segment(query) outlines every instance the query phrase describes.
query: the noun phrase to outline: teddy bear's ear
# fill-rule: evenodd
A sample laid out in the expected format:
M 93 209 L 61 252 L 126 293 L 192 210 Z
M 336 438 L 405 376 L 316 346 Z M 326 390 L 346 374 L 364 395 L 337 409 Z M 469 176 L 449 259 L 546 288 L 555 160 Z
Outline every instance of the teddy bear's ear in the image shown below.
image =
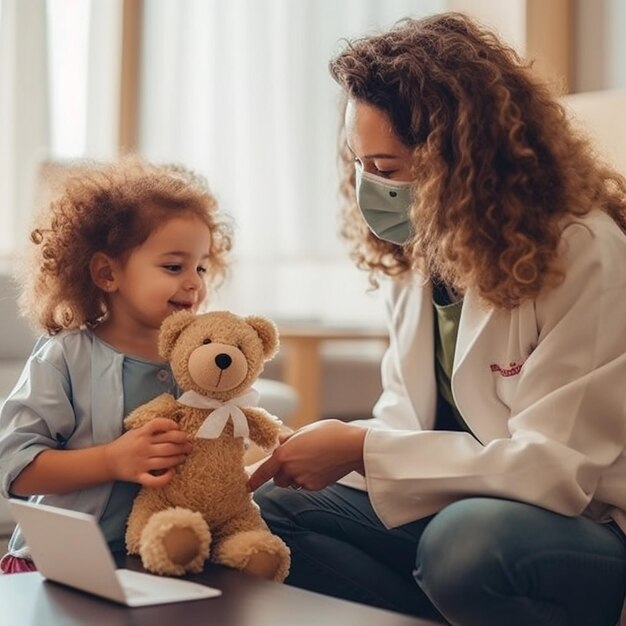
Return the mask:
M 158 349 L 161 356 L 165 359 L 169 359 L 173 348 L 181 332 L 196 319 L 196 315 L 187 310 L 183 310 L 172 314 L 164 320 L 160 328 Z
M 277 328 L 274 323 L 265 317 L 257 316 L 249 316 L 244 318 L 245 322 L 247 323 L 256 331 L 262 342 L 265 359 L 267 360 L 271 359 L 277 353 L 279 345 L 278 332 Z

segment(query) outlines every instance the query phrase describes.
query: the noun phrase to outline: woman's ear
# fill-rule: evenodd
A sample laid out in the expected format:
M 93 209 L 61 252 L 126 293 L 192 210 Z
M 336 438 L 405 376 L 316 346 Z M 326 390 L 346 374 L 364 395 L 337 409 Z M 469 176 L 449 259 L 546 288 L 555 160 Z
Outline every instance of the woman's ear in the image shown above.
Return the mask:
M 117 288 L 115 277 L 114 266 L 113 260 L 107 255 L 101 252 L 96 252 L 92 257 L 89 266 L 90 274 L 93 282 L 98 288 L 107 293 L 114 292 Z

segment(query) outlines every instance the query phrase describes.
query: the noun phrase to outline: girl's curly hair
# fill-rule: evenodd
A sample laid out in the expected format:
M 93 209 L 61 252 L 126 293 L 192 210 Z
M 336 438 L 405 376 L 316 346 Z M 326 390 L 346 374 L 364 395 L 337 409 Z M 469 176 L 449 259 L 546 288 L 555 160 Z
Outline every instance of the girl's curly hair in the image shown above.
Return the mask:
M 373 283 L 378 274 L 400 275 L 415 267 L 461 290 L 471 287 L 486 301 L 499 308 L 510 309 L 561 281 L 563 274 L 557 260 L 559 240 L 564 224 L 597 208 L 606 212 L 626 231 L 626 179 L 600 161 L 586 138 L 572 129 L 563 108 L 512 49 L 463 14 L 447 13 L 418 20 L 404 19 L 388 32 L 350 42 L 330 63 L 330 73 L 345 92 L 345 103 L 349 98 L 376 106 L 387 114 L 398 137 L 413 150 L 415 179 L 411 220 L 416 234 L 404 248 L 378 239 L 367 229 L 355 202 L 353 157 L 347 146 L 343 124 L 339 136 L 343 203 L 341 232 L 350 244 L 352 257 L 360 268 L 368 269 Z
M 157 227 L 170 218 L 188 214 L 198 216 L 209 228 L 211 235 L 207 277 L 210 287 L 225 280 L 232 241 L 231 225 L 219 214 L 217 203 L 203 178 L 181 166 L 150 164 L 137 157 L 126 157 L 112 163 L 100 164 L 84 161 L 68 164 L 69 176 L 63 178 L 59 193 L 45 209 L 29 238 L 34 245 L 23 272 L 20 304 L 23 313 L 50 334 L 55 334 L 64 329 L 95 326 L 107 312 L 106 296 L 93 282 L 90 273 L 90 262 L 95 252 L 102 252 L 113 258 L 125 260 L 134 248 L 142 244 Z

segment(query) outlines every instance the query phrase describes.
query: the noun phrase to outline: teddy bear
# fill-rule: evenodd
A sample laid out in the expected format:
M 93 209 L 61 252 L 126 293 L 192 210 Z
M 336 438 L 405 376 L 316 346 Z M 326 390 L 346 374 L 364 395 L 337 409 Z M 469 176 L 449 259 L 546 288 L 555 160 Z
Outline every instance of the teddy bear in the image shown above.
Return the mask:
M 246 442 L 251 441 L 268 451 L 276 445 L 281 422 L 256 404 L 259 396 L 252 386 L 266 363 L 278 351 L 278 332 L 272 321 L 260 316 L 240 317 L 228 311 L 215 311 L 198 315 L 181 310 L 168 317 L 162 324 L 159 335 L 159 354 L 169 361 L 175 380 L 182 393 L 178 399 L 166 393 L 135 409 L 124 421 L 125 429 L 136 428 L 159 416 L 175 420 L 191 438 L 193 449 L 186 460 L 176 468 L 174 476 L 166 486 L 157 488 L 142 487 L 136 497 L 127 523 L 126 542 L 128 554 L 139 554 L 146 570 L 163 575 L 176 575 L 201 571 L 206 559 L 275 581 L 283 581 L 289 571 L 290 551 L 282 540 L 270 532 L 249 492 L 244 461 Z

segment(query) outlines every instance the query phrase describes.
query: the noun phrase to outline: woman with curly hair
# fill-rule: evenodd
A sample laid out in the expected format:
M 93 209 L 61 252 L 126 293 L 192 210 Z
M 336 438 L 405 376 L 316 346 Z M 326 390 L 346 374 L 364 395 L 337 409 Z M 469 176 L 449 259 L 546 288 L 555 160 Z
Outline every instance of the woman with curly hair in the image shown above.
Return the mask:
M 60 195 L 51 204 L 32 233 L 31 263 L 24 273 L 22 303 L 24 311 L 45 333 L 35 346 L 19 380 L 0 411 L 0 472 L 2 493 L 96 515 L 112 550 L 123 549 L 126 520 L 139 485 L 164 486 L 191 450 L 187 437 L 173 420 L 162 418 L 122 434 L 122 419 L 136 407 L 165 392 L 178 393 L 169 366 L 158 354 L 158 333 L 162 320 L 180 309 L 197 310 L 210 288 L 224 278 L 231 241 L 230 226 L 221 218 L 215 200 L 203 179 L 180 167 L 151 165 L 134 158 L 111 164 L 76 168 L 78 173 L 67 180 Z M 0 561 L 0 569 L 6 573 L 34 570 L 28 548 L 18 527 L 11 538 L 8 554 Z
M 292 550 L 291 584 L 369 604 L 422 616 L 437 614 L 457 626 L 548 625 L 612 626 L 618 621 L 626 587 L 626 398 L 626 180 L 597 159 L 587 141 L 572 129 L 561 106 L 509 47 L 464 15 L 447 14 L 402 22 L 387 32 L 348 43 L 329 66 L 346 97 L 340 147 L 344 195 L 343 230 L 357 264 L 381 282 L 387 294 L 390 344 L 382 363 L 383 392 L 369 420 L 346 423 L 331 419 L 307 426 L 287 437 L 250 479 L 252 489 L 273 478 L 254 495 L 272 531 L 283 537 Z

